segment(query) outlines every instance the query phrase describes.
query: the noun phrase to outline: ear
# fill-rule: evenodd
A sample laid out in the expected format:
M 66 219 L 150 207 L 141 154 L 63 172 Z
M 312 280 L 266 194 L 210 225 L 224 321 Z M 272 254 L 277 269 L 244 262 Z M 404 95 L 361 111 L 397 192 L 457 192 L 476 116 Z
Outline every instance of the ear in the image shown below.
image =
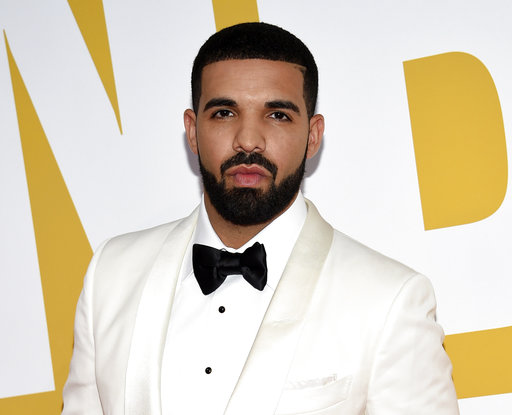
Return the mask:
M 184 113 L 184 125 L 187 138 L 188 144 L 192 152 L 197 155 L 198 153 L 197 133 L 196 126 L 196 115 L 192 109 L 187 109 Z
M 309 159 L 316 155 L 320 147 L 322 141 L 324 130 L 324 117 L 320 114 L 316 114 L 309 120 L 309 128 L 308 147 L 306 157 Z
M 196 118 L 196 113 L 189 108 L 184 111 L 183 116 L 183 123 L 185 126 L 185 133 L 187 136 L 188 145 L 194 154 L 198 153 L 197 141 Z

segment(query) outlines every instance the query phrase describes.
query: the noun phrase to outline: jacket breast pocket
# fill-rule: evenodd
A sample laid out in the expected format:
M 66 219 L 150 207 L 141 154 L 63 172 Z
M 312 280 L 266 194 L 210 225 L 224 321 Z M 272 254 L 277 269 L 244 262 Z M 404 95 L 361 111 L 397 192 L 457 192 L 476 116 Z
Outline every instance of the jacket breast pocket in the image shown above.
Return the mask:
M 346 400 L 349 394 L 352 382 L 352 376 L 347 376 L 337 380 L 335 374 L 326 378 L 295 382 L 291 382 L 286 385 L 281 396 L 278 407 L 276 411 L 276 415 L 303 415 L 312 414 L 332 407 Z

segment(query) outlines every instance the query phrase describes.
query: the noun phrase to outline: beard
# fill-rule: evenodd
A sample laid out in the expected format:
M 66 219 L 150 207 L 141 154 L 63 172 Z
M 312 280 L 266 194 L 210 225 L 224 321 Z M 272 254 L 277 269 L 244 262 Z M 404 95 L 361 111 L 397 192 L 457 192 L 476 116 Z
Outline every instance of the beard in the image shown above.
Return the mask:
M 295 171 L 283 179 L 281 183 L 276 185 L 275 180 L 277 173 L 277 166 L 259 153 L 239 153 L 225 161 L 221 166 L 221 180 L 217 181 L 214 175 L 204 167 L 199 156 L 199 163 L 204 189 L 214 207 L 222 218 L 236 225 L 248 226 L 265 223 L 276 217 L 287 208 L 299 190 L 305 172 L 306 152 L 301 163 Z M 272 182 L 267 190 L 239 187 L 227 189 L 225 181 L 224 172 L 229 168 L 241 164 L 257 164 L 268 170 L 272 175 Z

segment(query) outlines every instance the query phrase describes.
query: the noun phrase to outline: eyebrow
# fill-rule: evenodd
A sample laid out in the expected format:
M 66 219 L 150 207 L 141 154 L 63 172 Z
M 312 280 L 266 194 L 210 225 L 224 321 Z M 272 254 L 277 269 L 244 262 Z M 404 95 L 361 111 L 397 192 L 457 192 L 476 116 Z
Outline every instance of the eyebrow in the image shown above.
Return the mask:
M 211 108 L 216 107 L 225 106 L 232 107 L 236 107 L 237 105 L 236 101 L 233 100 L 228 98 L 221 97 L 219 98 L 214 98 L 208 101 L 205 105 L 203 112 L 206 111 Z
M 265 102 L 265 107 L 271 109 L 288 109 L 293 111 L 300 115 L 300 111 L 298 106 L 291 101 L 283 100 L 274 100 Z M 237 107 L 238 104 L 233 99 L 222 97 L 217 98 L 213 98 L 206 103 L 204 107 L 203 112 L 211 108 L 224 106 L 231 107 Z
M 265 103 L 265 107 L 271 109 L 286 109 L 291 110 L 295 112 L 300 115 L 300 111 L 298 106 L 292 102 L 291 101 L 281 100 L 272 100 L 274 101 L 269 101 Z

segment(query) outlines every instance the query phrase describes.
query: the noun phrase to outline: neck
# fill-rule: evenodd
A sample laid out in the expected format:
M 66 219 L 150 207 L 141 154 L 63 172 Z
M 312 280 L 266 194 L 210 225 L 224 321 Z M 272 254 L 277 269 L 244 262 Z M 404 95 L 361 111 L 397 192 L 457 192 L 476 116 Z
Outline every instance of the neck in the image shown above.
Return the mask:
M 238 249 L 250 240 L 274 220 L 288 209 L 297 197 L 297 194 L 284 210 L 275 217 L 263 223 L 254 225 L 237 225 L 224 219 L 217 211 L 212 204 L 207 194 L 205 192 L 204 197 L 205 207 L 211 224 L 214 230 L 224 245 L 231 248 Z

